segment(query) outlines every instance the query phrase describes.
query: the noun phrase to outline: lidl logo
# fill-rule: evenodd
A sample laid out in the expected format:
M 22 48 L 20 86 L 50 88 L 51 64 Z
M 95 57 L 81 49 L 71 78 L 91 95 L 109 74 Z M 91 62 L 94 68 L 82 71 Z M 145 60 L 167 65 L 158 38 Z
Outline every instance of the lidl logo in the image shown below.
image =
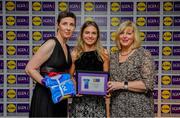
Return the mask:
M 62 11 L 66 11 L 68 8 L 68 4 L 65 2 L 60 2 L 59 5 L 59 10 Z
M 115 12 L 118 11 L 119 11 L 120 7 L 119 3 L 118 2 L 114 2 L 112 3 L 111 4 L 111 11 Z

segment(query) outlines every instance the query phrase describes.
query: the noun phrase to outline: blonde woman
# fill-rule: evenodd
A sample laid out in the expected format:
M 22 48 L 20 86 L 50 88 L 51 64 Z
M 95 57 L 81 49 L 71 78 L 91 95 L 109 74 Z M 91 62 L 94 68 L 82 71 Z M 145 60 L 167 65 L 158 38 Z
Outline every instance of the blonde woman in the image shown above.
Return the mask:
M 116 39 L 117 46 L 119 50 L 115 53 L 110 56 L 110 74 L 111 80 L 108 84 L 109 92 L 111 92 L 111 116 L 114 117 L 153 117 L 154 115 L 154 107 L 153 92 L 153 88 L 155 76 L 155 72 L 154 68 L 155 66 L 151 55 L 149 51 L 144 49 L 145 48 L 141 47 L 139 32 L 136 26 L 133 22 L 129 21 L 124 21 L 119 27 L 116 34 L 117 34 Z
M 79 37 L 77 43 L 77 45 L 72 52 L 72 65 L 71 70 L 72 76 L 76 70 L 98 71 L 103 71 L 107 72 L 109 69 L 109 57 L 106 49 L 103 48 L 100 43 L 100 32 L 98 27 L 96 23 L 92 21 L 88 21 L 84 23 L 81 29 Z M 85 95 L 81 96 L 73 98 L 72 105 L 72 116 L 75 117 L 105 117 L 106 115 L 106 111 L 105 100 L 103 96 L 96 96 Z

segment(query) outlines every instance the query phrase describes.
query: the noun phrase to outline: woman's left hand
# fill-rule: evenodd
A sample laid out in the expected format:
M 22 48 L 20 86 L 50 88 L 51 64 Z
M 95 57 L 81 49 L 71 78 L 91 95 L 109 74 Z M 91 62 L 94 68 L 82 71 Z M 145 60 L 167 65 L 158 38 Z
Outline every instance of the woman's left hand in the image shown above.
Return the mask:
M 123 87 L 123 82 L 121 82 L 109 81 L 108 84 L 108 92 L 110 92 L 124 88 Z

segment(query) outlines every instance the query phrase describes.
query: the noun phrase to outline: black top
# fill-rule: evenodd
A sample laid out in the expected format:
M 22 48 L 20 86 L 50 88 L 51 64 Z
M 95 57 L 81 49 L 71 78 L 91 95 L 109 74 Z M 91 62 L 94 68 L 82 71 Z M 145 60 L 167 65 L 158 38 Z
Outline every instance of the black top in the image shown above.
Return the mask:
M 72 62 L 71 56 L 70 53 L 69 46 L 67 45 L 66 44 L 68 53 L 68 57 L 67 61 L 63 50 L 63 49 L 61 45 L 58 41 L 56 37 L 52 37 L 54 38 L 50 38 L 52 39 L 56 42 L 53 52 L 49 58 L 40 68 L 40 72 L 65 72 L 70 69 Z
M 103 62 L 101 57 L 99 56 L 98 55 L 97 51 L 92 51 L 88 52 L 85 52 L 81 53 L 80 59 L 79 57 L 75 62 L 75 70 L 81 70 L 96 71 L 103 71 Z

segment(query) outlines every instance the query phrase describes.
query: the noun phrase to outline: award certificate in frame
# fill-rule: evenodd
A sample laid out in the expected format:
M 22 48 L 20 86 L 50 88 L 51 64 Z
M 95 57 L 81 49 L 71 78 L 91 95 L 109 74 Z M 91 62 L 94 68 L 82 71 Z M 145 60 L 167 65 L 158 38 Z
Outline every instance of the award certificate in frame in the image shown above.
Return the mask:
M 109 74 L 108 72 L 90 71 L 77 71 L 76 74 L 77 89 L 77 93 L 79 94 L 88 95 L 106 95 L 107 93 L 107 83 L 109 79 Z

